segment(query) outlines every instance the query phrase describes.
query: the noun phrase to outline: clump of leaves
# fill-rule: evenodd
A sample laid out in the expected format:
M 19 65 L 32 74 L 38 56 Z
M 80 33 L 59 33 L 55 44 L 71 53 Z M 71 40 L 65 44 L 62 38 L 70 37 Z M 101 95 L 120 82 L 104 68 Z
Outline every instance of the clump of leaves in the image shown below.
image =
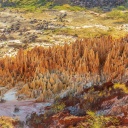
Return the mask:
M 101 115 L 97 115 L 97 114 L 91 111 L 88 111 L 87 114 L 89 115 L 89 119 L 87 120 L 88 124 L 89 122 L 90 128 L 105 128 L 109 122 L 110 123 L 113 125 L 116 125 L 120 122 L 118 120 L 112 117 L 106 117 Z

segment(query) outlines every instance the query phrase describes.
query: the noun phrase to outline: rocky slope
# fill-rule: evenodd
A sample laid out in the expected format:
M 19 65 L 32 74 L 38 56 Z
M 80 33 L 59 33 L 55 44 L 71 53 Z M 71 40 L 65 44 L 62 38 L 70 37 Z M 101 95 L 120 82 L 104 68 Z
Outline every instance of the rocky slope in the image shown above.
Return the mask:
M 46 2 L 53 2 L 53 5 L 59 5 L 68 4 L 80 6 L 87 7 L 106 7 L 104 6 L 112 7 L 121 5 L 126 3 L 128 1 L 126 0 L 63 0 L 65 1 L 59 0 L 45 0 L 39 1 L 35 0 L 25 1 L 27 0 L 22 1 L 18 0 L 18 1 L 16 0 L 12 1 L 4 0 L 6 1 L 1 0 L 0 2 L 2 5 L 3 6 L 18 6 L 16 5 L 20 6 L 33 5 L 44 5 L 48 3 Z
M 118 6 L 126 3 L 128 1 L 124 0 L 71 0 L 71 1 L 73 4 L 82 6 L 87 7 L 107 7 L 105 6 L 111 7 Z
M 31 116 L 24 118 L 28 121 L 23 125 L 27 125 L 34 128 L 38 127 L 43 128 L 64 127 L 62 128 L 86 126 L 88 128 L 94 125 L 100 125 L 100 128 L 112 126 L 124 127 L 128 125 L 127 115 L 128 81 L 128 36 L 118 39 L 114 39 L 109 36 L 108 37 L 104 37 L 89 39 L 78 40 L 70 45 L 66 44 L 63 46 L 55 46 L 47 48 L 41 47 L 37 47 L 29 51 L 19 50 L 18 54 L 14 57 L 6 57 L 0 59 L 0 84 L 2 88 L 11 89 L 15 87 L 17 90 L 17 99 L 20 100 L 31 99 L 35 99 L 35 102 L 47 102 L 53 100 L 53 105 L 50 107 L 45 107 L 46 112 L 44 112 L 44 108 L 40 109 L 43 111 L 37 114 L 36 111 Z M 18 105 L 22 113 L 22 106 Z M 89 111 L 95 112 L 95 114 L 91 114 Z M 91 119 L 93 123 L 89 123 Z M 98 121 L 94 119 L 97 117 Z M 34 108 L 31 106 L 32 110 Z M 101 120 L 103 122 L 100 124 Z
M 64 128 L 79 128 L 81 127 L 88 128 L 92 127 L 97 128 L 95 127 L 102 128 L 127 128 L 128 126 L 128 115 L 127 110 L 128 112 L 128 93 L 121 89 L 121 85 L 117 86 L 120 88 L 116 88 L 117 85 L 115 85 L 111 82 L 107 82 L 109 83 L 105 83 L 98 88 L 98 85 L 96 88 L 92 87 L 87 88 L 89 89 L 84 89 L 83 91 L 76 95 L 70 94 L 63 98 L 57 99 L 54 104 L 50 107 L 46 109 L 46 113 L 44 114 L 38 115 L 34 112 L 28 119 L 28 126 L 35 128 L 38 126 L 38 127 L 43 128 L 57 128 L 55 127 Z M 128 82 L 124 84 L 126 85 L 124 86 L 128 87 Z M 35 121 L 35 117 L 37 121 L 36 123 Z M 128 90 L 128 88 L 127 87 L 127 92 Z M 65 106 L 62 105 L 64 104 Z

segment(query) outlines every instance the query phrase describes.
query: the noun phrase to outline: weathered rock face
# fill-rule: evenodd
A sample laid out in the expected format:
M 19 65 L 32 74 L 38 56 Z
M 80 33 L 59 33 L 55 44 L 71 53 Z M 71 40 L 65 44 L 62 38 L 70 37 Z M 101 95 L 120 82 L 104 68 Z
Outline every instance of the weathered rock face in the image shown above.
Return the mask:
M 58 114 L 53 116 L 52 118 L 54 122 L 58 122 L 57 125 L 54 125 L 54 123 L 50 125 L 56 127 L 61 127 L 65 128 L 70 126 L 75 125 L 80 122 L 85 120 L 87 118 L 83 117 L 80 117 L 71 115 L 68 113 L 66 113 L 62 112 L 64 113 L 60 113 Z
M 81 6 L 88 7 L 97 7 L 101 6 L 99 7 L 106 6 L 115 6 L 120 5 L 126 3 L 126 0 L 62 0 L 64 1 L 60 0 L 47 0 L 47 2 L 51 1 L 52 3 L 53 1 L 55 5 L 70 4 Z M 3 1 L 3 0 L 0 1 L 3 7 L 4 6 L 14 6 L 18 4 L 18 2 L 16 1 L 11 2 L 7 0 Z M 42 4 L 46 3 L 46 1 L 44 2 L 40 2 L 40 4 Z M 34 1 L 32 2 L 35 2 L 35 5 L 38 3 Z M 23 4 L 24 4 L 24 2 L 20 2 Z M 30 4 L 26 2 L 25 4 Z
M 63 112 L 62 112 L 55 114 L 54 115 L 47 118 L 43 118 L 45 117 L 43 115 L 37 116 L 36 113 L 32 114 L 30 119 L 27 120 L 29 121 L 27 121 L 29 125 L 29 127 L 33 126 L 33 128 L 36 128 L 38 126 L 40 128 L 48 128 L 46 127 L 53 128 L 57 128 L 55 127 L 64 128 L 68 128 L 70 126 L 76 125 L 78 123 L 85 120 L 86 118 L 87 117 L 82 117 L 74 116 L 65 111 Z M 35 118 L 36 116 L 36 120 L 40 122 L 39 124 L 38 122 L 36 123 L 34 118 Z
M 32 114 L 29 119 L 28 121 L 30 125 L 30 126 L 34 126 L 34 128 L 36 128 L 36 126 L 40 126 L 42 128 L 46 127 L 53 128 L 59 127 L 66 128 L 72 127 L 75 128 L 84 127 L 89 128 L 91 124 L 88 119 L 91 119 L 90 115 L 88 114 L 88 110 L 94 111 L 96 114 L 95 113 L 95 118 L 99 118 L 100 115 L 102 119 L 103 118 L 107 118 L 105 117 L 115 120 L 117 120 L 117 123 L 112 123 L 112 120 L 109 121 L 105 123 L 104 128 L 112 127 L 121 128 L 127 128 L 128 124 L 128 112 L 127 114 L 128 108 L 128 94 L 126 93 L 122 90 L 118 89 L 114 89 L 115 85 L 110 82 L 106 83 L 102 85 L 102 91 L 101 88 L 94 91 L 94 87 L 90 87 L 88 91 L 85 89 L 84 91 L 86 90 L 86 93 L 81 92 L 79 95 L 75 95 L 75 96 L 71 94 L 70 95 L 56 101 L 55 104 L 58 102 L 58 105 L 62 105 L 62 103 L 65 104 L 64 110 L 58 111 L 60 112 L 55 112 L 55 111 L 57 107 L 53 107 L 52 106 L 47 108 L 47 112 L 44 117 L 44 115 L 40 115 Z M 36 118 L 40 123 L 37 123 L 33 120 Z M 96 122 L 100 124 L 102 122 Z M 127 83 L 126 81 L 125 85 L 125 87 Z M 93 123 L 97 120 L 92 120 L 94 121 Z M 99 121 L 101 121 L 100 118 Z M 110 88 L 107 87 L 109 86 Z
M 1 5 L 2 7 L 9 6 L 15 6 L 16 4 L 16 3 L 11 1 L 5 0 L 0 0 Z
M 52 47 L 46 49 L 42 47 L 35 48 L 30 51 L 19 50 L 18 54 L 13 58 L 7 57 L 0 59 L 0 84 L 6 87 L 8 82 L 14 86 L 20 81 L 24 81 L 27 85 L 28 83 L 27 89 L 21 88 L 18 94 L 24 93 L 29 98 L 33 98 L 33 97 L 41 99 L 49 99 L 60 92 L 62 97 L 67 94 L 70 93 L 78 94 L 82 92 L 84 87 L 88 90 L 87 86 L 97 85 L 100 83 L 109 82 L 105 85 L 101 86 L 94 86 L 94 91 L 102 91 L 104 88 L 109 89 L 113 85 L 110 81 L 115 83 L 120 82 L 126 82 L 128 77 L 127 76 L 127 67 L 128 63 L 127 58 L 128 53 L 127 40 L 127 35 L 125 38 L 121 39 L 114 40 L 110 37 L 104 37 L 91 39 L 79 40 L 71 45 L 58 46 Z M 35 36 L 30 37 L 35 39 Z
M 126 0 L 63 0 L 65 1 L 59 0 L 54 0 L 55 4 L 60 4 L 58 5 L 67 4 L 76 5 L 86 7 L 103 7 L 107 6 L 112 7 L 120 5 L 126 3 Z
M 87 7 L 98 7 L 101 6 L 99 7 L 107 6 L 111 6 L 109 7 L 120 5 L 125 3 L 127 1 L 125 0 L 71 0 L 71 1 L 73 4 Z
M 128 96 L 124 96 L 123 98 L 119 99 L 118 98 L 118 97 L 113 98 L 109 100 L 103 102 L 101 106 L 102 109 L 105 110 L 106 113 L 103 114 L 106 114 L 116 116 L 120 116 L 122 114 L 126 116 L 127 115 L 128 107 Z

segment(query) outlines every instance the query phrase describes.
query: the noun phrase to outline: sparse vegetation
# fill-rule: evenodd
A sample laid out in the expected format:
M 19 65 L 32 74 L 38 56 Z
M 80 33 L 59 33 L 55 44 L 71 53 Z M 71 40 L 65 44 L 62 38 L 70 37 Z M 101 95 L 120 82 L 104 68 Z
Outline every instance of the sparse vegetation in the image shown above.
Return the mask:
M 100 115 L 95 115 L 97 114 L 91 111 L 88 111 L 87 114 L 89 115 L 89 119 L 86 121 L 89 122 L 90 128 L 105 128 L 106 127 L 108 123 L 110 123 L 114 125 L 116 125 L 120 122 L 118 120 L 112 117 L 107 117 Z
M 127 19 L 128 15 L 128 12 L 124 12 L 118 9 L 113 9 L 112 11 L 107 14 L 107 18 L 110 18 L 118 20 L 122 20 L 124 22 L 128 22 L 128 17 Z
M 57 113 L 63 111 L 65 107 L 65 104 L 64 103 L 60 103 L 59 102 L 55 103 L 52 107 L 52 111 L 53 109 L 54 113 Z
M 124 13 L 119 10 L 114 9 L 106 15 L 109 16 L 107 17 L 114 19 L 122 19 L 124 15 Z
M 115 38 L 119 38 L 124 36 L 126 33 L 124 32 L 121 33 L 114 28 L 112 28 L 112 27 L 107 30 L 104 30 L 94 27 L 90 28 L 86 28 L 74 29 L 76 28 L 72 29 L 70 28 L 56 29 L 53 31 L 49 33 L 60 35 L 61 35 L 65 34 L 69 36 L 71 35 L 78 38 L 92 38 L 104 36 L 111 36 Z
M 122 10 L 122 11 L 126 10 L 126 7 L 124 6 L 117 6 L 116 10 L 117 9 L 118 10 Z
M 63 10 L 76 11 L 84 11 L 86 9 L 78 6 L 70 6 L 69 4 L 65 4 L 61 6 L 54 6 L 53 9 Z

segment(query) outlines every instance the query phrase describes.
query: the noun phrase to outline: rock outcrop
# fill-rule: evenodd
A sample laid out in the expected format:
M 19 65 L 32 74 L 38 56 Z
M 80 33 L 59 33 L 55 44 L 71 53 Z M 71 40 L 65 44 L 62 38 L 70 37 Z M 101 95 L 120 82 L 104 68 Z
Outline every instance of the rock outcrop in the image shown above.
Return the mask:
M 30 2 L 26 1 L 27 2 L 23 1 L 24 2 L 20 1 L 15 1 L 17 0 L 12 1 L 4 0 L 6 1 L 1 0 L 0 3 L 1 1 L 2 6 L 9 6 L 24 5 L 24 4 L 28 5 L 32 3 L 36 4 L 35 5 L 35 6 L 40 3 L 40 5 L 43 5 L 50 1 L 51 3 L 52 1 L 55 5 L 59 5 L 68 4 L 81 6 L 88 7 L 98 7 L 101 6 L 99 7 L 108 6 L 114 7 L 113 6 L 121 5 L 127 2 L 126 0 L 63 0 L 65 1 L 59 0 L 49 0 L 37 2 L 33 0 L 33 1 Z
M 71 1 L 73 4 L 87 7 L 102 7 L 107 6 L 111 7 L 118 6 L 125 3 L 127 1 L 125 0 L 71 0 Z
M 40 94 L 44 93 L 44 97 L 51 96 L 54 94 L 61 92 L 63 90 L 71 90 L 79 94 L 87 84 L 91 81 L 91 85 L 95 85 L 106 82 L 111 81 L 115 83 L 121 82 L 126 82 L 128 77 L 127 71 L 128 59 L 127 60 L 128 54 L 128 48 L 127 37 L 120 39 L 113 39 L 110 37 L 105 37 L 90 39 L 79 40 L 74 43 L 70 45 L 65 44 L 65 46 L 57 46 L 46 48 L 41 47 L 37 47 L 29 51 L 19 50 L 18 54 L 13 58 L 7 57 L 0 59 L 0 84 L 5 86 L 9 83 L 14 86 L 19 81 L 23 81 L 28 84 L 27 89 L 22 88 L 18 93 L 25 93 L 29 98 L 33 96 L 37 98 Z

